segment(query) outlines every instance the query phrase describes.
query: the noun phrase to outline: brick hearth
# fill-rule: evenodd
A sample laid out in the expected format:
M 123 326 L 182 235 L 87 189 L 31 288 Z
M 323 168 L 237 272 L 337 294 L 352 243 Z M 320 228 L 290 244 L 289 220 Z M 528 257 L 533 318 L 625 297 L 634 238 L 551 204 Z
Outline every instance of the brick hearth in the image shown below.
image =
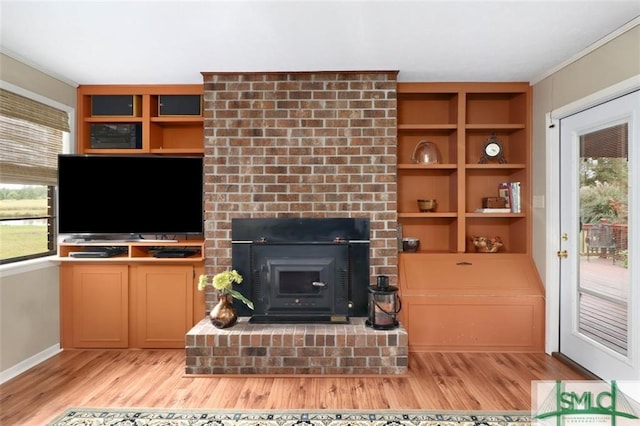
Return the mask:
M 186 336 L 186 374 L 246 374 L 285 375 L 309 374 L 328 375 L 334 374 L 387 375 L 406 374 L 408 364 L 408 340 L 406 331 L 401 327 L 391 330 L 375 330 L 364 325 L 365 318 L 352 318 L 351 324 L 248 324 L 248 318 L 242 317 L 236 325 L 227 329 L 216 329 L 208 318 L 203 319 Z

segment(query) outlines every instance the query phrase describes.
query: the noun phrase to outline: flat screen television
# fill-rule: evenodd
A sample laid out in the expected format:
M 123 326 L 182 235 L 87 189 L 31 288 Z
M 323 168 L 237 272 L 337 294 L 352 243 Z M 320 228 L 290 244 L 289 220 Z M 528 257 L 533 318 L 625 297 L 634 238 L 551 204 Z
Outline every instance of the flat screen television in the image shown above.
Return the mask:
M 58 156 L 58 233 L 71 235 L 135 239 L 151 235 L 155 238 L 172 238 L 176 235 L 203 233 L 204 210 L 203 205 L 203 162 L 202 157 L 137 155 L 63 155 Z

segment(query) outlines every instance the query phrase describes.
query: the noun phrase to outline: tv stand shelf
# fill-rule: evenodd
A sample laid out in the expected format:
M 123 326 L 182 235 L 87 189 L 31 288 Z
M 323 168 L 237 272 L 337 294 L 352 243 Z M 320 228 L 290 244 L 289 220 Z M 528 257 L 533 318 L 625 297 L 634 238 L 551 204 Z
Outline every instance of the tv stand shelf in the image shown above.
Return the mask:
M 204 261 L 204 241 L 200 240 L 181 240 L 177 241 L 173 240 L 141 240 L 137 241 L 107 240 L 96 240 L 94 241 L 68 243 L 60 243 L 58 247 L 58 255 L 55 260 L 62 262 L 145 262 L 196 263 Z M 72 257 L 70 253 L 81 251 L 91 251 L 93 248 L 106 246 L 111 247 L 127 247 L 126 252 L 112 257 L 98 258 L 84 258 Z M 185 257 L 154 257 L 155 250 L 165 250 L 167 249 L 178 250 L 182 249 L 189 250 L 198 250 L 198 253 Z
M 54 259 L 60 263 L 60 288 L 61 344 L 64 349 L 73 348 L 184 348 L 186 333 L 205 316 L 204 293 L 197 289 L 198 277 L 204 273 L 204 240 L 142 240 L 134 241 L 112 240 L 99 240 L 83 242 L 62 242 L 58 244 L 58 256 Z M 124 253 L 109 257 L 71 257 L 70 253 L 81 251 L 97 251 L 101 247 L 123 247 Z M 197 254 L 186 257 L 153 257 L 154 250 L 198 250 Z

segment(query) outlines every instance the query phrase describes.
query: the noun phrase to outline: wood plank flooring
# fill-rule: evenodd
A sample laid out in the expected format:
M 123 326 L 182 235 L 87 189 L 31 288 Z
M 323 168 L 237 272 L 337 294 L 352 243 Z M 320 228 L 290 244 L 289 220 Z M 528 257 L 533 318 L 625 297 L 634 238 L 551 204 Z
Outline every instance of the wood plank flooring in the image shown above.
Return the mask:
M 0 424 L 4 426 L 15 425 L 44 425 L 70 407 L 136 407 L 232 409 L 410 409 L 509 411 L 531 409 L 531 380 L 578 380 L 587 378 L 553 358 L 541 353 L 410 353 L 409 374 L 401 377 L 257 377 L 253 376 L 189 377 L 184 375 L 184 350 L 74 350 L 63 352 L 0 386 Z

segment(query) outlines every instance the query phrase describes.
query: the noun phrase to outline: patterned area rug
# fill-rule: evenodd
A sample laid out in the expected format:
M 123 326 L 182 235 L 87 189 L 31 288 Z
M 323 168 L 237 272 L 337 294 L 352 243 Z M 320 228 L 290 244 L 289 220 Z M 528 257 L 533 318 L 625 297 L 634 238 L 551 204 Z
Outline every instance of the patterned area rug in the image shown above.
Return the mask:
M 498 413 L 473 412 L 467 414 L 461 413 L 406 410 L 402 411 L 381 410 L 371 411 L 362 410 L 356 411 L 350 410 L 282 411 L 274 412 L 266 410 L 257 411 L 245 410 L 241 411 L 149 409 L 105 409 L 71 408 L 49 425 L 60 426 L 96 426 L 101 425 L 136 426 L 201 426 L 206 425 L 217 426 L 372 426 L 529 426 L 531 422 L 530 412 Z

